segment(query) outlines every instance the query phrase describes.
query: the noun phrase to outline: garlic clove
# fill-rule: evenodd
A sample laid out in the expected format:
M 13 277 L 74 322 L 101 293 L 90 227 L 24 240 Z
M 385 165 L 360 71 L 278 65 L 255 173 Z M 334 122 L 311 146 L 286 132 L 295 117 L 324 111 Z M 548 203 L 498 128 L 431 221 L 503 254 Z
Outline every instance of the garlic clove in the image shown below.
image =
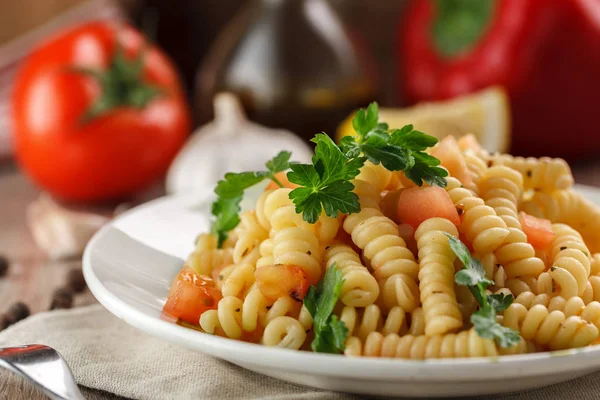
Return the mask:
M 27 222 L 34 241 L 38 247 L 46 253 L 50 259 L 61 260 L 81 256 L 87 243 L 96 232 L 111 219 L 106 216 L 86 212 L 69 210 L 61 206 L 51 199 L 48 195 L 43 194 L 29 205 L 27 211 Z
M 228 172 L 256 171 L 265 169 L 264 163 L 282 150 L 292 151 L 292 160 L 302 162 L 310 162 L 313 153 L 309 146 L 291 132 L 280 129 L 273 129 L 248 121 L 237 97 L 230 93 L 220 93 L 214 98 L 215 120 L 197 129 L 197 130 L 184 146 L 172 164 L 167 175 L 166 186 L 168 194 L 211 188 Z

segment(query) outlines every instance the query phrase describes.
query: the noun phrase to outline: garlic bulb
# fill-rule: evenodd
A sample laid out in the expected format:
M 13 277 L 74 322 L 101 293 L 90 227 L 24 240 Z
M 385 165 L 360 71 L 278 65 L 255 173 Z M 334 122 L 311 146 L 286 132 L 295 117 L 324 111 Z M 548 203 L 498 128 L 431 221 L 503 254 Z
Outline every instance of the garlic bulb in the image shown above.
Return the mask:
M 214 121 L 198 129 L 182 149 L 171 166 L 167 176 L 166 189 L 169 194 L 202 189 L 210 188 L 228 172 L 258 171 L 265 169 L 264 163 L 282 150 L 292 151 L 292 161 L 309 162 L 313 151 L 299 138 L 289 131 L 269 128 L 248 121 L 237 98 L 231 93 L 220 93 L 214 99 L 215 115 Z

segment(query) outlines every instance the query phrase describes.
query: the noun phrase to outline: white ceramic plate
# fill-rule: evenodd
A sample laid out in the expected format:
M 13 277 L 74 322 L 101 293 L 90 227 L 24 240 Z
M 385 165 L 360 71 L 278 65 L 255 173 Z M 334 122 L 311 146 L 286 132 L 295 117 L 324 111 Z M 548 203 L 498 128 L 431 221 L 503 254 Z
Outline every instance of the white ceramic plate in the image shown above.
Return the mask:
M 393 359 L 358 358 L 302 352 L 273 348 L 217 337 L 179 326 L 160 319 L 161 309 L 167 297 L 172 280 L 183 265 L 183 261 L 193 249 L 194 239 L 198 233 L 207 230 L 212 190 L 208 189 L 202 193 L 159 199 L 141 206 L 125 214 L 101 230 L 88 245 L 83 260 L 85 278 L 93 294 L 110 312 L 142 331 L 228 361 L 253 371 L 298 384 L 332 390 L 377 395 L 422 397 L 476 395 L 509 392 L 535 388 L 569 380 L 600 368 L 600 346 L 596 346 L 573 350 L 491 358 L 417 361 Z M 600 204 L 600 189 L 577 187 L 594 201 Z

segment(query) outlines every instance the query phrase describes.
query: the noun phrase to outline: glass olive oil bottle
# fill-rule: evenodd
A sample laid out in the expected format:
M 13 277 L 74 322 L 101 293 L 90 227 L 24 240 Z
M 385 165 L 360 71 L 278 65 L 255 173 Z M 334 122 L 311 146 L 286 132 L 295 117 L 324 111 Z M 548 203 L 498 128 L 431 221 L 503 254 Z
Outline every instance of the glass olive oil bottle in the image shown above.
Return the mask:
M 378 98 L 378 81 L 372 59 L 368 52 L 343 25 L 340 18 L 326 0 L 253 0 L 233 19 L 220 35 L 197 75 L 195 97 L 196 116 L 201 123 L 212 118 L 212 101 L 214 94 L 223 91 L 233 92 L 239 96 L 250 118 L 266 126 L 289 129 L 307 140 L 322 130 L 333 135 L 338 124 L 354 110 Z

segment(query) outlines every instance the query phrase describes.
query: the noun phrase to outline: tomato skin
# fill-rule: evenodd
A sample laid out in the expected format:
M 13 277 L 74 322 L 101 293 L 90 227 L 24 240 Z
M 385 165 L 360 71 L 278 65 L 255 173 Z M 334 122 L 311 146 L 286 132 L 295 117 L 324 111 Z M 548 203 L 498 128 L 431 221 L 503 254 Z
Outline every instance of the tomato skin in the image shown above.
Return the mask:
M 400 221 L 411 226 L 415 229 L 423 222 L 430 218 L 438 217 L 445 218 L 451 221 L 454 225 L 459 226 L 461 221 L 456 208 L 445 189 L 433 186 L 429 187 L 417 187 L 403 190 L 400 195 L 398 202 L 398 217 Z
M 306 294 L 309 288 L 309 282 L 306 274 L 299 266 L 278 264 L 279 265 L 264 266 L 257 269 L 255 273 L 256 281 L 261 292 L 267 299 L 274 301 L 281 297 L 288 295 L 297 301 L 302 301 Z
M 552 225 L 550 220 L 535 217 L 523 212 L 519 212 L 519 219 L 521 223 L 523 231 L 526 234 L 528 242 L 537 250 L 543 250 L 549 247 L 554 239 L 555 235 L 552 230 Z
M 95 78 L 74 71 L 73 66 L 104 70 L 111 63 L 118 39 L 127 57 L 135 57 L 145 45 L 143 37 L 131 27 L 103 22 L 93 22 L 68 31 L 44 44 L 28 57 L 18 73 L 12 97 L 12 117 L 16 157 L 21 167 L 37 185 L 63 200 L 80 201 L 97 201 L 124 198 L 148 186 L 164 174 L 191 129 L 190 113 L 175 68 L 164 54 L 152 45 L 145 49 L 142 77 L 145 83 L 159 87 L 163 92 L 141 109 L 128 106 L 118 107 L 86 123 L 82 122 L 82 116 L 101 94 L 101 89 Z
M 210 309 L 217 309 L 218 303 L 223 297 L 220 291 L 216 288 L 213 280 L 208 277 L 199 276 L 189 267 L 185 266 L 180 272 L 176 278 L 170 290 L 169 296 L 163 308 L 164 313 L 192 324 L 198 325 L 201 314 Z
M 380 206 L 381 210 L 385 216 L 391 219 L 398 224 L 402 223 L 399 219 L 397 211 L 398 211 L 398 202 L 401 194 L 404 189 L 400 188 L 393 191 L 390 191 L 384 194 L 381 200 Z
M 431 155 L 439 159 L 441 163 L 441 165 L 447 169 L 450 175 L 458 179 L 466 186 L 472 185 L 473 181 L 465 160 L 462 154 L 459 146 L 456 140 L 453 136 L 447 136 L 441 140 L 437 146 L 432 149 Z

